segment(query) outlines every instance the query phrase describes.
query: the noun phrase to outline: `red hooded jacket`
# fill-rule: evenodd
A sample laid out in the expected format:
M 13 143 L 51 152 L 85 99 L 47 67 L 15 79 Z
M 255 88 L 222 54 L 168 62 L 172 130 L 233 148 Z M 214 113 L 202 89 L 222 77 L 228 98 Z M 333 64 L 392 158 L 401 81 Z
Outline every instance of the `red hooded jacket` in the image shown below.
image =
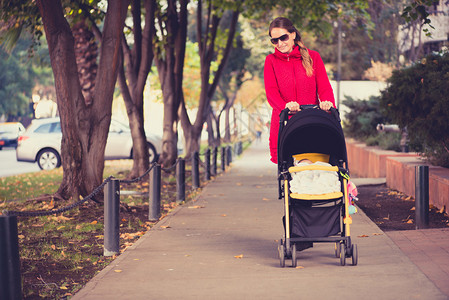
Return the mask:
M 277 50 L 266 57 L 264 68 L 264 81 L 267 100 L 273 109 L 272 113 L 271 122 L 269 143 L 271 158 L 271 162 L 277 163 L 277 148 L 279 125 L 279 114 L 285 107 L 288 102 L 295 101 L 301 105 L 314 104 L 319 104 L 319 101 L 330 101 L 335 108 L 335 102 L 332 88 L 327 75 L 324 64 L 318 52 L 309 49 L 308 51 L 313 61 L 313 75 L 309 78 L 302 63 L 302 58 L 298 46 L 295 46 L 291 52 L 287 54 Z

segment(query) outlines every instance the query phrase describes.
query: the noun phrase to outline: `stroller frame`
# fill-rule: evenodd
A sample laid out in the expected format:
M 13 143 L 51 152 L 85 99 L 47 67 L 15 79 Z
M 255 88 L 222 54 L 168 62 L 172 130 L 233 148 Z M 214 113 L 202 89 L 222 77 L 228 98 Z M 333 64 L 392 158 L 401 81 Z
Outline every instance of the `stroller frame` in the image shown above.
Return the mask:
M 332 116 L 322 111 L 318 114 L 325 114 L 327 119 L 332 118 L 336 129 L 340 131 L 343 138 L 343 144 L 340 143 L 341 153 L 334 158 L 338 159 L 330 166 L 312 166 L 291 167 L 292 164 L 290 158 L 286 159 L 282 153 L 281 140 L 281 135 L 288 122 L 289 116 L 289 109 L 284 109 L 280 115 L 280 121 L 278 141 L 278 171 L 279 197 L 284 203 L 284 239 L 281 238 L 278 243 L 278 251 L 281 267 L 285 267 L 285 258 L 291 258 L 293 267 L 297 267 L 297 249 L 306 243 L 324 243 L 328 242 L 335 243 L 335 257 L 340 258 L 340 263 L 342 266 L 346 265 L 346 258 L 352 257 L 352 265 L 357 265 L 358 261 L 358 254 L 357 245 L 351 242 L 350 230 L 350 226 L 352 219 L 349 213 L 349 198 L 348 189 L 349 173 L 346 160 L 346 150 L 338 110 L 331 108 Z M 340 226 L 337 234 L 321 236 L 313 236 L 305 237 L 292 235 L 292 221 L 289 216 L 293 217 L 292 210 L 296 203 L 310 203 L 311 209 L 324 203 L 341 207 L 339 212 L 340 216 L 339 220 Z M 301 195 L 290 193 L 290 186 L 289 181 L 292 173 L 305 170 L 319 170 L 337 172 L 341 183 L 341 192 L 331 194 L 317 195 Z M 308 109 L 321 110 L 315 105 L 303 105 L 300 110 L 306 113 Z M 291 152 L 291 149 L 284 152 Z

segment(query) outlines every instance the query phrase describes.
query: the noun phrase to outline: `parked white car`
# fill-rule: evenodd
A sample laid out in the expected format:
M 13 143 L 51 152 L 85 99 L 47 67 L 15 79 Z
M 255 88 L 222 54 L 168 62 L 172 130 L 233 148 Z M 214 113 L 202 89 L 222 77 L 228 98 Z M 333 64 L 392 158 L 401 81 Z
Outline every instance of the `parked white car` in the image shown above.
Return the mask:
M 19 137 L 18 144 L 16 151 L 16 157 L 18 161 L 33 162 L 37 162 L 41 169 L 50 170 L 61 166 L 61 140 L 62 136 L 59 118 L 49 118 L 45 119 L 34 119 L 23 135 Z M 109 160 L 116 159 L 131 159 L 133 154 L 131 133 L 128 126 L 112 118 L 105 151 L 105 159 Z M 155 135 L 147 134 L 147 138 L 150 158 L 150 162 L 154 162 L 161 150 L 162 144 L 162 139 Z
M 16 147 L 17 145 L 18 140 L 19 136 L 23 134 L 25 131 L 25 127 L 19 122 L 6 122 L 4 123 L 0 123 L 0 149 L 1 151 L 3 147 Z

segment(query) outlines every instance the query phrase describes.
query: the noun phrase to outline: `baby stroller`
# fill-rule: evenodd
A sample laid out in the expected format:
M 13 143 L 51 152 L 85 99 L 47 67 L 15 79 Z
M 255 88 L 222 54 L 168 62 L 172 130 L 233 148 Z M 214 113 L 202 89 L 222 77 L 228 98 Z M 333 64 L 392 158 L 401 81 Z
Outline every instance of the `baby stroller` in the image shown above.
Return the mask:
M 345 140 L 340 121 L 338 110 L 332 108 L 331 113 L 323 111 L 316 105 L 301 106 L 301 110 L 289 118 L 289 110 L 285 109 L 281 112 L 278 142 L 278 167 L 279 199 L 284 199 L 284 238 L 279 240 L 278 249 L 281 267 L 285 267 L 285 258 L 291 258 L 293 267 L 297 267 L 297 251 L 315 243 L 328 242 L 335 243 L 335 256 L 340 259 L 340 264 L 344 267 L 347 258 L 352 257 L 352 264 L 356 266 L 358 259 L 357 245 L 351 243 L 350 228 L 352 221 L 348 211 L 349 203 L 348 187 L 349 176 Z M 336 179 L 336 185 L 339 190 L 332 193 L 318 194 L 299 194 L 290 192 L 290 181 L 294 173 L 308 170 L 317 170 L 333 172 L 338 172 L 338 179 Z M 312 164 L 308 166 L 294 166 L 294 156 L 298 155 L 315 161 L 320 160 L 330 164 L 330 166 L 319 166 Z

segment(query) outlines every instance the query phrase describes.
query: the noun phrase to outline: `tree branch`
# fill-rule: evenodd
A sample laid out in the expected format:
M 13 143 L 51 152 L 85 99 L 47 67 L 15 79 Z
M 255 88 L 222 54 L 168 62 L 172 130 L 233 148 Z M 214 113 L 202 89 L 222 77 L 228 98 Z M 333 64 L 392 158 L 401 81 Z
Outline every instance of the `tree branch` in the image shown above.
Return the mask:
M 230 27 L 227 41 L 222 60 L 221 61 L 216 73 L 215 74 L 213 82 L 209 87 L 208 94 L 208 98 L 212 98 L 224 69 L 230 53 L 232 46 L 237 26 L 237 23 L 239 15 L 239 11 L 237 10 L 233 12 L 231 27 Z

